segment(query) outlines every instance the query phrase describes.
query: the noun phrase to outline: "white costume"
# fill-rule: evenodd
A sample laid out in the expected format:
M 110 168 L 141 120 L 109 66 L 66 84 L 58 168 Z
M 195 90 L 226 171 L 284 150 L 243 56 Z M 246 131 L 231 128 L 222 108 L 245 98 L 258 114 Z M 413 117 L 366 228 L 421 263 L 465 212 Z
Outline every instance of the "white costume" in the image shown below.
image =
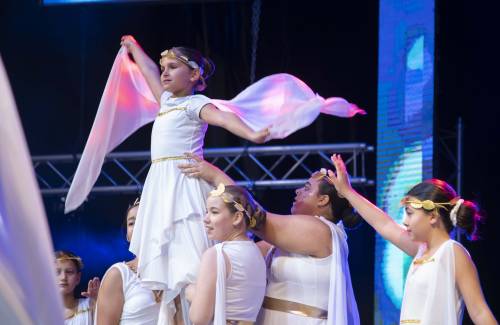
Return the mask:
M 426 245 L 421 245 L 413 263 L 411 264 L 406 281 L 400 319 L 400 324 L 419 324 L 424 325 L 439 324 L 456 325 L 462 323 L 462 319 L 464 307 L 464 302 L 456 286 L 455 277 L 455 262 L 454 245 L 462 245 L 452 240 L 448 240 L 437 249 L 433 256 L 423 260 L 420 259 L 426 249 Z
M 304 310 L 298 305 L 286 312 L 266 308 L 266 302 L 258 318 L 258 324 L 272 325 L 285 324 L 326 325 L 358 325 L 360 321 L 356 303 L 353 292 L 348 264 L 348 255 L 347 236 L 341 221 L 336 225 L 322 217 L 319 218 L 330 227 L 332 238 L 332 255 L 324 258 L 318 258 L 297 254 L 285 252 L 279 249 L 273 250 L 268 254 L 268 262 L 270 266 L 268 270 L 268 282 L 266 294 L 266 299 L 278 299 L 274 302 L 281 303 L 282 301 L 307 305 Z M 318 316 L 314 317 L 306 316 L 309 312 L 312 306 Z
M 217 253 L 217 270 L 216 299 L 213 325 L 226 325 L 226 321 L 242 321 L 255 322 L 263 301 L 266 288 L 266 269 L 264 260 L 258 248 L 253 241 L 228 241 L 215 245 Z M 230 271 L 227 273 L 224 254 L 228 257 L 230 264 Z
M 210 246 L 202 221 L 206 208 L 205 201 L 212 186 L 201 179 L 186 177 L 176 165 L 186 162 L 185 153 L 190 152 L 203 156 L 203 142 L 207 124 L 198 117 L 203 106 L 209 103 L 209 99 L 201 94 L 179 98 L 170 98 L 170 92 L 164 92 L 161 98 L 161 108 L 153 126 L 151 144 L 151 153 L 152 163 L 144 185 L 130 246 L 130 250 L 136 255 L 139 261 L 138 270 L 142 283 L 150 289 L 165 290 L 167 302 L 176 296 L 185 285 L 195 282 L 202 253 Z
M 138 277 L 124 262 L 114 264 L 110 267 L 104 276 L 103 281 L 108 271 L 114 268 L 118 269 L 121 275 L 124 301 L 121 318 L 120 319 L 120 325 L 156 325 L 158 320 L 160 308 L 160 303 L 156 301 L 153 291 L 145 288 L 141 285 L 141 281 Z
M 78 298 L 78 304 L 77 309 L 72 317 L 65 320 L 64 323 L 66 325 L 93 325 L 93 314 L 94 310 L 90 308 L 89 304 L 90 300 L 87 298 Z

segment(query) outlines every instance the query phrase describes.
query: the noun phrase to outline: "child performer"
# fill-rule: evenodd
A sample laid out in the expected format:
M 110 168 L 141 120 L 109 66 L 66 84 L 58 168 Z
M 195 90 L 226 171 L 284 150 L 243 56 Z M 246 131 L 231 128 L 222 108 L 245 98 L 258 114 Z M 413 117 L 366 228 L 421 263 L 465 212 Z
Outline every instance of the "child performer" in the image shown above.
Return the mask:
M 153 94 L 161 107 L 152 129 L 151 152 L 152 163 L 144 185 L 130 249 L 138 258 L 138 273 L 143 284 L 152 290 L 164 290 L 166 303 L 177 296 L 186 285 L 195 282 L 202 253 L 210 246 L 203 224 L 203 216 L 206 210 L 205 200 L 211 188 L 206 182 L 186 177 L 176 166 L 180 163 L 184 162 L 188 159 L 186 152 L 203 155 L 203 141 L 208 124 L 220 126 L 239 136 L 257 143 L 262 143 L 270 133 L 268 129 L 256 132 L 243 123 L 236 114 L 218 110 L 206 96 L 193 93 L 206 89 L 207 80 L 215 70 L 213 64 L 196 50 L 182 47 L 175 47 L 162 53 L 160 75 L 156 65 L 146 54 L 132 36 L 124 36 L 121 43 L 133 57 Z
M 470 317 L 475 324 L 498 324 L 483 297 L 476 268 L 466 249 L 457 242 L 450 239 L 450 231 L 457 227 L 467 232 L 471 239 L 475 239 L 477 224 L 481 218 L 478 212 L 478 207 L 472 202 L 461 199 L 450 185 L 443 181 L 436 179 L 427 180 L 414 186 L 401 201 L 405 210 L 404 229 L 386 214 L 351 188 L 344 163 L 339 155 L 333 155 L 332 160 L 336 170 L 336 175 L 330 171 L 330 177 L 338 191 L 380 235 L 414 258 L 407 275 L 400 317 L 400 324 L 446 324 L 453 325 L 462 323 L 464 300 Z

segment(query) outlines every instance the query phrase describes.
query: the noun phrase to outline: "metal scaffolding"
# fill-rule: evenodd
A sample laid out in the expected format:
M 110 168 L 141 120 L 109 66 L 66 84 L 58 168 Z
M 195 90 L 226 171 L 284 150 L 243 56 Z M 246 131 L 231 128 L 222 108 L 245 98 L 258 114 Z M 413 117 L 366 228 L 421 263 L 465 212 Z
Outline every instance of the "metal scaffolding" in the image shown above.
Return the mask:
M 263 188 L 294 188 L 304 184 L 312 172 L 320 167 L 331 167 L 330 156 L 333 152 L 342 154 L 351 177 L 351 183 L 355 186 L 373 185 L 373 180 L 367 179 L 365 172 L 365 153 L 373 151 L 373 147 L 362 143 L 345 143 L 339 144 L 269 146 L 218 148 L 205 149 L 204 158 L 223 170 L 235 180 L 237 184 L 256 189 Z M 106 158 L 100 175 L 91 193 L 136 193 L 141 191 L 147 172 L 151 163 L 149 151 L 138 151 L 134 152 L 120 152 L 110 153 Z M 81 155 L 66 155 L 32 156 L 35 171 L 41 191 L 44 196 L 61 196 L 66 195 Z

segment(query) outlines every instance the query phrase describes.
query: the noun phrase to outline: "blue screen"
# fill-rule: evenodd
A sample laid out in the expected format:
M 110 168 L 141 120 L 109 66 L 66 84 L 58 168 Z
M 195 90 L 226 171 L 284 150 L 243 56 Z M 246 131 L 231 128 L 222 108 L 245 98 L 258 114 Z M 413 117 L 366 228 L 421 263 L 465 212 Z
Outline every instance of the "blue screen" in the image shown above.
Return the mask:
M 379 29 L 378 104 L 377 139 L 377 204 L 400 224 L 404 215 L 400 201 L 411 187 L 425 179 L 432 177 L 433 137 L 434 54 L 434 0 L 407 1 L 393 0 L 380 0 Z M 399 316 L 406 274 L 411 258 L 377 234 L 375 252 L 375 324 L 399 324 Z

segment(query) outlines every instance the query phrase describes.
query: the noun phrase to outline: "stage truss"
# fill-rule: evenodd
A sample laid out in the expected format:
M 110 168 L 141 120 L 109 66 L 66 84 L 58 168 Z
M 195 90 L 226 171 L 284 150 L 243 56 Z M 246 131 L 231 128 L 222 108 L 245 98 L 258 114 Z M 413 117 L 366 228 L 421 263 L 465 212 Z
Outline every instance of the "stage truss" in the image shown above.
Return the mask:
M 361 143 L 334 144 L 237 147 L 205 149 L 205 159 L 211 162 L 223 170 L 239 184 L 257 190 L 263 188 L 295 188 L 304 184 L 312 172 L 322 167 L 331 168 L 330 156 L 333 152 L 341 154 L 345 161 L 354 186 L 369 186 L 374 184 L 373 180 L 367 179 L 365 171 L 365 154 L 374 150 L 372 146 Z M 93 194 L 136 193 L 141 191 L 148 170 L 151 163 L 149 151 L 136 151 L 134 152 L 112 152 L 106 158 L 100 175 L 92 190 Z M 68 192 L 71 181 L 81 155 L 67 155 L 32 156 L 36 176 L 43 196 L 65 196 Z

